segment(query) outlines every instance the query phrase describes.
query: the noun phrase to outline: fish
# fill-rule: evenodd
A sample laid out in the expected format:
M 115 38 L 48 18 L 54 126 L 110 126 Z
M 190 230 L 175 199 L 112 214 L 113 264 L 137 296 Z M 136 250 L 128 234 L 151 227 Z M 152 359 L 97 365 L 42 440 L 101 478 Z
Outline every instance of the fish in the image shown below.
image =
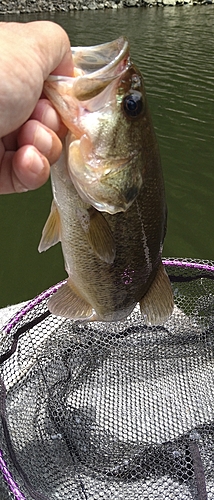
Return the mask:
M 44 83 L 44 93 L 54 106 L 68 130 L 60 159 L 51 168 L 51 177 L 53 196 L 51 211 L 43 230 L 38 250 L 45 251 L 60 241 L 68 279 L 48 301 L 50 313 L 77 321 L 121 321 L 127 318 L 138 303 L 145 324 L 162 324 L 173 311 L 173 292 L 161 258 L 166 229 L 167 211 L 163 176 L 158 145 L 148 105 L 143 77 L 131 59 L 129 43 L 125 36 L 116 40 L 92 47 L 72 47 L 73 71 L 68 77 L 52 75 Z

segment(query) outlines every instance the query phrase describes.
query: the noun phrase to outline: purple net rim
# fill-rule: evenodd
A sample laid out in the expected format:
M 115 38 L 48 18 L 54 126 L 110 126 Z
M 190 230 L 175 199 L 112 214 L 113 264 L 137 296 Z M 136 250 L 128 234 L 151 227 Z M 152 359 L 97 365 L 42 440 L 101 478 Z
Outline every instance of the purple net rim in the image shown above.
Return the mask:
M 65 283 L 66 283 L 66 280 L 64 280 L 59 283 L 55 285 L 54 285 L 40 294 L 36 297 L 28 302 L 21 310 L 17 312 L 3 329 L 4 332 L 9 333 L 12 328 L 13 327 L 31 310 L 37 305 L 41 303 L 43 300 L 48 298 L 54 293 Z
M 162 261 L 163 265 L 168 267 L 169 266 L 178 267 L 189 268 L 197 270 L 201 270 L 209 272 L 214 272 L 214 263 L 208 263 L 211 261 L 203 261 L 203 262 L 198 260 L 186 259 L 166 258 L 167 259 L 162 259 Z
M 7 484 L 14 496 L 16 500 L 26 500 L 26 498 L 21 492 L 18 486 L 15 481 L 14 481 L 12 476 L 7 467 L 7 465 L 3 458 L 3 454 L 1 449 L 0 451 L 0 469 L 5 480 Z
M 15 315 L 8 323 L 3 330 L 4 332 L 9 333 L 14 326 L 31 310 L 37 305 L 41 303 L 43 300 L 48 298 L 60 288 L 67 281 L 65 280 L 62 281 L 46 290 L 30 301 L 17 313 Z M 164 258 L 162 260 L 164 267 L 171 267 L 186 268 L 205 271 L 208 272 L 214 272 L 214 263 L 207 261 L 203 261 L 184 258 L 179 259 L 177 258 Z

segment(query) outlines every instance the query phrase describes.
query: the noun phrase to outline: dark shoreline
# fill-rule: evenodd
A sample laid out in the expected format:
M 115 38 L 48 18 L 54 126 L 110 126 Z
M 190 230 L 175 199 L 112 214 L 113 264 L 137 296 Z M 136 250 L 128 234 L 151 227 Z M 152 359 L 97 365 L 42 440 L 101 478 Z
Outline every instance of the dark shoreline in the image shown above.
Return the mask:
M 113 9 L 135 7 L 162 6 L 172 6 L 213 4 L 214 0 L 8 0 L 2 0 L 0 3 L 0 15 L 9 14 L 26 14 L 48 12 L 52 13 L 57 12 L 68 12 L 76 10 L 78 11 L 83 10 L 96 10 Z

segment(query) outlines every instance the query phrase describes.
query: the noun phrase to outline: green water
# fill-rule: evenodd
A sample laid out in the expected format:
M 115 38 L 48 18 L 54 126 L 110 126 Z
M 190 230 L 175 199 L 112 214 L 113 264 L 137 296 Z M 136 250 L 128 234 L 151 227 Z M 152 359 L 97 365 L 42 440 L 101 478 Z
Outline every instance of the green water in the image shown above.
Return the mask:
M 62 25 L 69 34 L 72 45 L 87 45 L 105 42 L 124 34 L 130 38 L 132 58 L 140 68 L 144 76 L 152 115 L 160 147 L 165 180 L 168 206 L 168 230 L 164 248 L 164 255 L 205 259 L 214 259 L 214 168 L 213 164 L 214 106 L 214 6 L 210 6 L 128 9 L 121 10 L 78 12 L 67 14 L 2 17 L 2 21 L 13 20 L 24 22 L 35 19 L 50 19 Z M 0 306 L 6 305 L 29 299 L 66 276 L 59 244 L 42 255 L 37 252 L 37 248 L 44 223 L 48 214 L 51 201 L 51 189 L 49 183 L 39 190 L 20 195 L 0 196 L 0 222 L 1 234 L 0 257 Z

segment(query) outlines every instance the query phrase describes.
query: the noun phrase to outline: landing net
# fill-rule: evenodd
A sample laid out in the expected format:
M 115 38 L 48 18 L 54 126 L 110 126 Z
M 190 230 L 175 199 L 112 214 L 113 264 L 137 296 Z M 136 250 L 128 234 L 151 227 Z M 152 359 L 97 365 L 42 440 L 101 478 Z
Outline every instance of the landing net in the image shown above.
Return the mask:
M 82 324 L 50 315 L 47 306 L 47 300 L 63 283 L 58 284 L 31 301 L 10 320 L 0 334 L 0 472 L 0 500 L 31 500 L 149 500 L 214 500 L 214 262 L 203 261 L 164 259 L 164 265 L 172 283 L 175 303 L 173 314 L 164 325 L 153 327 L 144 324 L 137 306 L 127 321 L 116 323 L 88 323 Z

